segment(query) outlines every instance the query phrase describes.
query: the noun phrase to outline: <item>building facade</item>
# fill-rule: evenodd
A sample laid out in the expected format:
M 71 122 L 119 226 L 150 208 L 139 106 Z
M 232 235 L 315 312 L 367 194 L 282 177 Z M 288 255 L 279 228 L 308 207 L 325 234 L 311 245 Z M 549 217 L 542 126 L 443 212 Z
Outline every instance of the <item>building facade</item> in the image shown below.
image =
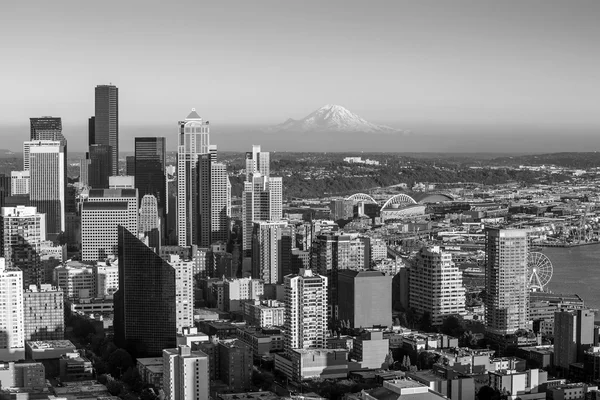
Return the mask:
M 45 284 L 38 286 L 32 285 L 24 291 L 23 297 L 24 313 L 24 337 L 26 341 L 53 340 L 63 340 L 65 323 L 64 302 L 63 291 L 59 288 Z
M 0 343 L 0 360 L 5 361 L 11 361 L 24 359 L 25 354 L 24 337 L 25 339 L 24 326 L 23 303 L 23 274 L 18 268 L 10 267 L 6 264 L 4 258 L 0 258 L 0 303 L 4 305 L 0 309 Z
M 303 349 L 326 348 L 328 306 L 327 298 L 328 278 L 315 274 L 310 270 L 301 270 L 298 275 L 289 275 L 284 278 L 285 302 L 285 328 L 284 345 L 286 349 Z
M 163 358 L 163 389 L 165 393 L 165 400 L 177 400 L 181 399 L 192 400 L 208 400 L 210 397 L 209 382 L 209 367 L 208 356 L 204 353 L 200 351 L 192 351 L 189 346 L 181 345 L 177 348 L 171 348 L 162 350 Z
M 95 106 L 94 129 L 94 138 L 95 142 L 89 145 L 96 144 L 109 146 L 111 165 L 110 175 L 118 175 L 119 145 L 119 116 L 118 93 L 118 88 L 113 85 L 98 85 L 95 89 Z
M 409 307 L 415 310 L 418 315 L 429 313 L 432 325 L 441 325 L 446 317 L 465 315 L 465 289 L 463 285 L 462 273 L 452 260 L 452 254 L 441 250 L 437 245 L 426 248 L 422 248 L 417 255 L 416 261 L 409 271 Z
M 526 230 L 512 229 L 486 229 L 485 287 L 486 292 L 485 307 L 486 329 L 490 334 L 503 335 L 515 333 L 519 329 L 526 328 L 528 323 L 529 291 L 527 279 L 527 259 L 529 247 L 529 242 Z

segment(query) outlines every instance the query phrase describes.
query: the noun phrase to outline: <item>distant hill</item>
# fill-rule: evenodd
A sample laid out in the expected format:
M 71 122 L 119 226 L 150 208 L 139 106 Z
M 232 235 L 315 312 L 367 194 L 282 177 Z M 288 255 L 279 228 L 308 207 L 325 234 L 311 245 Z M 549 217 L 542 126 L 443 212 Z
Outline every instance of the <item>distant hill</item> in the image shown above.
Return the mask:
M 559 153 L 555 153 L 531 155 L 526 155 L 507 157 L 503 157 L 495 158 L 490 161 L 491 164 L 510 165 L 553 165 L 562 167 L 584 169 L 589 168 L 600 167 L 600 152 L 563 152 Z
M 10 150 L 4 149 L 0 149 L 0 158 L 13 157 L 18 156 L 22 156 L 22 154 Z

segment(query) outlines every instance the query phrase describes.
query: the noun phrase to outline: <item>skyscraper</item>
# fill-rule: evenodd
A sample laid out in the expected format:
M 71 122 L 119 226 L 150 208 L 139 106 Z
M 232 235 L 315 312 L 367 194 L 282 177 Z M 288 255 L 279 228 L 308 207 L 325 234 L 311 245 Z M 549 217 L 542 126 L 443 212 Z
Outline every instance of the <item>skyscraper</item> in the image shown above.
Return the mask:
M 111 162 L 111 175 L 118 175 L 119 143 L 119 123 L 118 88 L 113 85 L 98 85 L 95 89 L 95 105 L 94 128 L 94 143 L 89 144 L 101 144 L 110 146 Z
M 296 349 L 326 348 L 328 304 L 327 297 L 327 277 L 315 274 L 310 270 L 303 270 L 297 275 L 289 275 L 284 278 L 285 302 L 285 322 L 284 345 L 285 350 Z
M 491 229 L 486 230 L 485 286 L 486 295 L 485 304 L 486 330 L 490 333 L 501 336 L 514 333 L 519 329 L 527 328 L 528 321 L 529 293 L 527 278 L 527 259 L 529 247 L 527 231 L 516 229 Z
M 89 147 L 88 183 L 90 187 L 97 189 L 109 188 L 109 178 L 112 173 L 112 155 L 110 146 L 102 144 L 94 144 Z
M 167 349 L 162 350 L 163 358 L 163 389 L 165 393 L 165 400 L 177 400 L 181 399 L 192 400 L 207 400 L 210 398 L 209 393 L 209 356 L 201 351 L 192 351 L 190 347 L 186 345 L 181 345 L 177 348 Z
M 409 282 L 409 300 L 410 308 L 415 310 L 418 315 L 429 313 L 432 325 L 442 325 L 445 318 L 449 316 L 456 316 L 465 314 L 465 291 L 462 279 L 462 273 L 452 261 L 452 254 L 441 250 L 438 245 L 429 248 L 423 247 L 417 255 L 416 263 L 409 270 L 410 277 Z
M 155 196 L 150 194 L 146 194 L 141 201 L 139 220 L 139 233 L 143 234 L 148 237 L 150 247 L 156 248 L 160 247 L 161 239 L 160 230 L 161 232 L 161 221 L 159 217 L 157 200 Z
M 118 230 L 119 268 L 119 289 L 115 294 L 115 343 L 119 346 L 128 349 L 137 357 L 161 355 L 164 348 L 172 348 L 176 342 L 177 325 L 176 318 L 176 269 L 161 258 L 151 249 L 139 240 L 136 236 L 123 226 L 119 226 Z
M 210 152 L 209 137 L 209 122 L 204 120 L 193 109 L 184 121 L 179 121 L 178 161 L 177 170 L 178 181 L 177 212 L 178 242 L 179 246 L 187 246 L 198 243 L 198 223 L 199 207 L 198 190 L 199 180 L 197 168 L 200 154 L 206 154 Z
M 227 171 L 226 164 L 213 162 L 211 165 L 211 244 L 217 241 L 228 242 L 230 233 L 229 224 L 231 213 L 231 185 Z
M 183 260 L 177 255 L 170 255 L 168 262 L 176 270 L 176 312 L 177 318 L 176 322 L 177 328 L 177 333 L 182 333 L 184 328 L 194 327 L 194 284 L 193 275 L 195 262 L 191 260 Z
M 66 146 L 66 140 L 62 133 L 62 122 L 60 117 L 55 117 L 46 116 L 38 118 L 30 118 L 30 140 L 33 141 L 45 140 L 52 141 L 60 141 L 63 146 Z
M 276 284 L 283 281 L 282 254 L 282 243 L 283 229 L 287 227 L 287 222 L 283 221 L 259 221 L 254 223 L 253 234 L 252 263 L 252 277 L 256 279 L 261 279 L 267 284 Z
M 22 195 L 30 193 L 30 171 L 11 171 L 11 195 Z
M 261 145 L 253 145 L 252 151 L 246 153 L 246 181 L 251 182 L 253 176 L 257 173 L 261 175 L 268 176 L 270 175 L 270 157 L 269 152 L 261 152 Z
M 4 258 L 0 258 L 0 304 L 3 304 L 0 308 L 0 360 L 5 361 L 11 361 L 25 359 L 24 338 L 23 294 L 23 284 L 22 271 L 17 268 L 7 266 Z
M 66 222 L 65 217 L 66 176 L 65 171 L 66 160 L 63 146 L 60 141 L 37 141 L 29 144 L 30 197 L 31 204 L 36 207 L 38 212 L 46 214 L 46 232 L 50 235 L 56 235 L 65 231 Z
M 91 146 L 92 144 L 96 144 L 95 127 L 95 117 L 93 116 L 88 119 L 88 146 Z
M 148 194 L 152 195 L 156 197 L 161 218 L 164 218 L 164 213 L 166 213 L 167 200 L 166 195 L 166 177 L 165 173 L 166 161 L 166 139 L 163 137 L 135 137 L 135 165 L 134 170 L 135 182 L 135 186 L 138 190 L 140 198 Z
M 243 242 L 243 249 L 248 257 L 252 247 L 252 238 L 253 222 L 260 221 L 278 221 L 282 219 L 282 177 L 269 177 L 256 173 L 252 178 L 252 182 L 244 182 L 244 190 L 242 200 L 242 214 L 243 226 L 242 230 Z
M 0 254 L 5 260 L 7 266 L 19 268 L 24 272 L 21 278 L 26 287 L 31 284 L 35 285 L 43 283 L 44 274 L 41 266 L 40 255 L 41 243 L 46 240 L 45 231 L 45 215 L 37 212 L 35 207 L 17 206 L 19 207 L 3 207 L 1 211 L 1 221 L 3 246 L 0 250 Z
M 198 168 L 197 166 L 198 182 L 197 186 L 198 194 L 198 209 L 197 229 L 198 231 L 197 242 L 198 246 L 207 247 L 212 243 L 211 234 L 211 220 L 212 216 L 211 209 L 211 183 L 212 179 L 211 170 L 211 166 L 213 161 L 210 153 L 198 155 Z

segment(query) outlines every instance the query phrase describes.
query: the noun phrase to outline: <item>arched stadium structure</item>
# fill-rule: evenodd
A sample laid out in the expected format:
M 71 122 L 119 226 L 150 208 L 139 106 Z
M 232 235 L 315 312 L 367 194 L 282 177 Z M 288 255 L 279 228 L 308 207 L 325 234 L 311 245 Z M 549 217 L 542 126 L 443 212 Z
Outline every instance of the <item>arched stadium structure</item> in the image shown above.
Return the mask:
M 364 193 L 356 193 L 346 198 L 345 200 L 350 200 L 356 203 L 360 202 L 374 204 L 378 204 L 378 202 L 369 195 Z

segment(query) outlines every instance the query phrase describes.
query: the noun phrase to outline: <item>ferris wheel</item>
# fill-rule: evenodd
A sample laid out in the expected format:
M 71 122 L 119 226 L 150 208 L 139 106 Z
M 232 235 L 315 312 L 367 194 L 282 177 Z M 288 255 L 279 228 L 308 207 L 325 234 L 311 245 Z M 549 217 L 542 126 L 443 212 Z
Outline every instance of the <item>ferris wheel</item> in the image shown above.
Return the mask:
M 530 252 L 528 255 L 527 265 L 528 263 L 528 284 L 531 291 L 543 291 L 545 287 L 551 279 L 553 274 L 553 267 L 551 262 L 547 256 L 539 252 Z

